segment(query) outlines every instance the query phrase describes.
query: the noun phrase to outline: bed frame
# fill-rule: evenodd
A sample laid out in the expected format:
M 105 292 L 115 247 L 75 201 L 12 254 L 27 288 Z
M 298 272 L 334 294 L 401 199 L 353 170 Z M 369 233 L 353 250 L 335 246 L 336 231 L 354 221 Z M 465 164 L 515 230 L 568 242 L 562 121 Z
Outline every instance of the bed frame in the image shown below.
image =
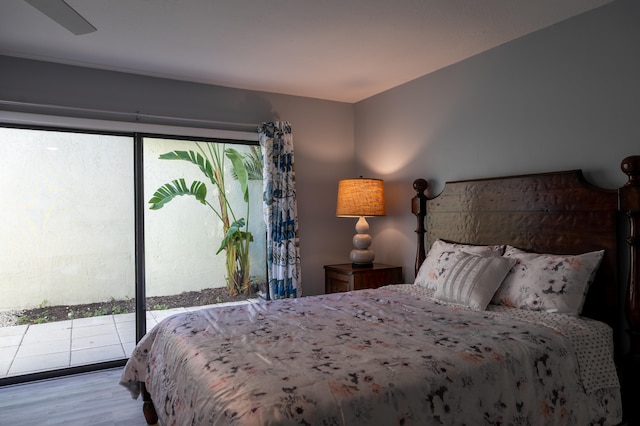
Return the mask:
M 603 260 L 594 282 L 590 288 L 582 315 L 608 323 L 614 331 L 616 361 L 620 368 L 624 399 L 628 401 L 625 412 L 632 413 L 633 399 L 638 397 L 637 383 L 640 360 L 640 267 L 638 256 L 640 245 L 640 156 L 632 156 L 622 160 L 621 168 L 629 180 L 618 191 L 599 188 L 587 182 L 580 170 L 463 181 L 447 182 L 441 194 L 430 199 L 425 195 L 428 185 L 426 180 L 418 179 L 413 184 L 417 194 L 412 201 L 412 212 L 417 216 L 418 224 L 417 229 L 416 274 L 426 255 L 426 249 L 438 238 L 454 242 L 483 245 L 508 244 L 522 249 L 541 253 L 576 254 L 605 249 Z M 627 246 L 618 243 L 618 235 L 623 232 L 625 214 L 628 219 Z M 618 251 L 628 252 L 628 272 L 621 273 L 626 262 L 619 258 Z M 625 288 L 624 316 L 619 287 Z M 627 286 L 618 285 L 620 278 L 627 278 Z
M 640 265 L 637 260 L 640 242 L 640 155 L 623 159 L 621 169 L 628 177 L 627 183 L 617 191 L 599 188 L 589 183 L 579 170 L 452 182 L 448 182 L 441 194 L 430 199 L 425 195 L 428 185 L 425 179 L 417 179 L 413 185 L 417 193 L 412 202 L 412 211 L 418 218 L 417 234 L 416 273 L 426 256 L 426 248 L 437 238 L 469 244 L 509 244 L 526 250 L 544 253 L 575 254 L 604 249 L 605 253 L 601 267 L 587 297 L 583 315 L 606 322 L 613 328 L 616 345 L 616 361 L 620 367 L 623 390 L 625 417 L 635 419 L 639 417 L 629 417 L 638 395 L 636 383 L 640 378 L 637 366 L 640 362 Z M 148 424 L 156 424 L 157 416 L 149 394 L 142 382 L 143 410 Z M 619 251 L 628 253 L 629 264 L 628 272 L 621 273 Z M 619 245 L 618 233 L 626 222 L 628 239 Z M 625 287 L 625 316 L 622 312 L 620 287 Z M 619 278 L 628 277 L 626 286 L 619 286 Z M 630 348 L 626 357 L 621 356 L 626 345 Z

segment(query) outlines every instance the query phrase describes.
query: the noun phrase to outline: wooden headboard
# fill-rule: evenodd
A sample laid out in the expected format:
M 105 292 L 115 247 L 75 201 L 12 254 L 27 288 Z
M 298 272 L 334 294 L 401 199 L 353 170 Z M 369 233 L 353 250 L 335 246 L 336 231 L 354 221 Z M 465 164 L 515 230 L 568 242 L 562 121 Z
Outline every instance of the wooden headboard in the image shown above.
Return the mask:
M 433 199 L 426 201 L 426 227 L 427 243 L 429 247 L 438 238 L 455 242 L 486 245 L 493 244 L 508 244 L 529 251 L 558 254 L 578 254 L 603 249 L 605 253 L 598 275 L 590 290 L 584 310 L 584 315 L 610 323 L 616 329 L 621 329 L 617 323 L 619 319 L 617 282 L 618 248 L 617 237 L 618 197 L 616 191 L 598 188 L 588 183 L 579 170 L 560 172 L 452 182 L 447 182 L 442 193 Z
M 485 245 L 494 244 L 507 244 L 529 251 L 558 254 L 576 254 L 605 249 L 605 254 L 601 266 L 591 287 L 582 314 L 607 323 L 613 328 L 617 345 L 619 345 L 622 323 L 619 283 L 618 235 L 620 218 L 618 191 L 599 188 L 587 182 L 580 170 L 473 180 L 447 182 L 442 193 L 429 200 L 424 194 L 428 184 L 423 178 L 413 182 L 417 194 L 413 200 L 412 211 L 418 218 L 418 246 L 416 258 L 416 269 L 420 266 L 426 254 L 426 249 L 438 238 L 454 242 Z

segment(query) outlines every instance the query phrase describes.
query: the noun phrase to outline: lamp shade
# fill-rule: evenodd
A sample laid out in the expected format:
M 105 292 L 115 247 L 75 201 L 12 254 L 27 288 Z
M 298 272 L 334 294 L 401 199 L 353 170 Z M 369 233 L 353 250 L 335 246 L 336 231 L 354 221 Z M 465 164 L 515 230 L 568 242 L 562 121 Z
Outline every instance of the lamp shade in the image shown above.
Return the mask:
M 376 179 L 364 178 L 360 178 L 340 180 L 338 186 L 338 193 L 336 211 L 336 216 L 341 217 L 353 217 L 382 216 L 386 215 L 384 192 L 384 184 L 382 180 Z

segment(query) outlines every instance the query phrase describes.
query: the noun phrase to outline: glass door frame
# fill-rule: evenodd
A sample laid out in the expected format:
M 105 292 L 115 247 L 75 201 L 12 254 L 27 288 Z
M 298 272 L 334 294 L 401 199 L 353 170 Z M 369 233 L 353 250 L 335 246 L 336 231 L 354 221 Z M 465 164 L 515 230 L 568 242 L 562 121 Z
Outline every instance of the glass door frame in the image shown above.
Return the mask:
M 81 126 L 73 127 L 39 125 L 36 117 L 33 124 L 18 124 L 3 120 L 0 113 L 0 127 L 23 129 L 104 135 L 128 137 L 132 138 L 134 187 L 134 267 L 136 339 L 138 343 L 146 333 L 146 298 L 144 222 L 145 201 L 144 186 L 144 172 L 143 139 L 148 137 L 201 142 L 251 145 L 259 146 L 256 132 L 256 139 L 230 138 L 176 135 L 165 133 L 107 130 L 95 130 Z M 109 361 L 105 361 L 76 366 L 0 378 L 0 387 L 70 375 L 124 366 L 129 358 L 125 358 Z M 199 131 L 215 131 L 215 129 L 202 129 L 184 128 L 186 134 Z M 109 124 L 108 129 L 117 128 L 119 122 L 104 122 Z M 248 134 L 245 132 L 222 131 L 227 134 L 231 133 Z M 171 126 L 172 130 L 180 131 L 179 127 Z M 125 128 L 131 123 L 120 123 Z M 61 117 L 61 120 L 69 120 L 69 117 Z M 93 123 L 101 120 L 88 120 Z

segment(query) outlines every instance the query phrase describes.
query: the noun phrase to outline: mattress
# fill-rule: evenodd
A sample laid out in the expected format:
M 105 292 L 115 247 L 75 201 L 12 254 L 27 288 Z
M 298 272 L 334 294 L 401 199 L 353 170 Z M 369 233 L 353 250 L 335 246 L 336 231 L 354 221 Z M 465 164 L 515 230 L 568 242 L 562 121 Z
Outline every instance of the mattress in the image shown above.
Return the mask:
M 409 284 L 374 289 L 226 307 L 215 307 L 172 316 L 161 322 L 138 343 L 126 366 L 120 382 L 137 398 L 141 381 L 146 383 L 162 425 L 271 425 L 304 424 L 336 425 L 527 424 L 533 425 L 618 424 L 622 418 L 620 391 L 612 354 L 612 330 L 603 323 L 578 317 L 490 305 L 487 311 L 477 312 L 433 300 L 431 291 Z

